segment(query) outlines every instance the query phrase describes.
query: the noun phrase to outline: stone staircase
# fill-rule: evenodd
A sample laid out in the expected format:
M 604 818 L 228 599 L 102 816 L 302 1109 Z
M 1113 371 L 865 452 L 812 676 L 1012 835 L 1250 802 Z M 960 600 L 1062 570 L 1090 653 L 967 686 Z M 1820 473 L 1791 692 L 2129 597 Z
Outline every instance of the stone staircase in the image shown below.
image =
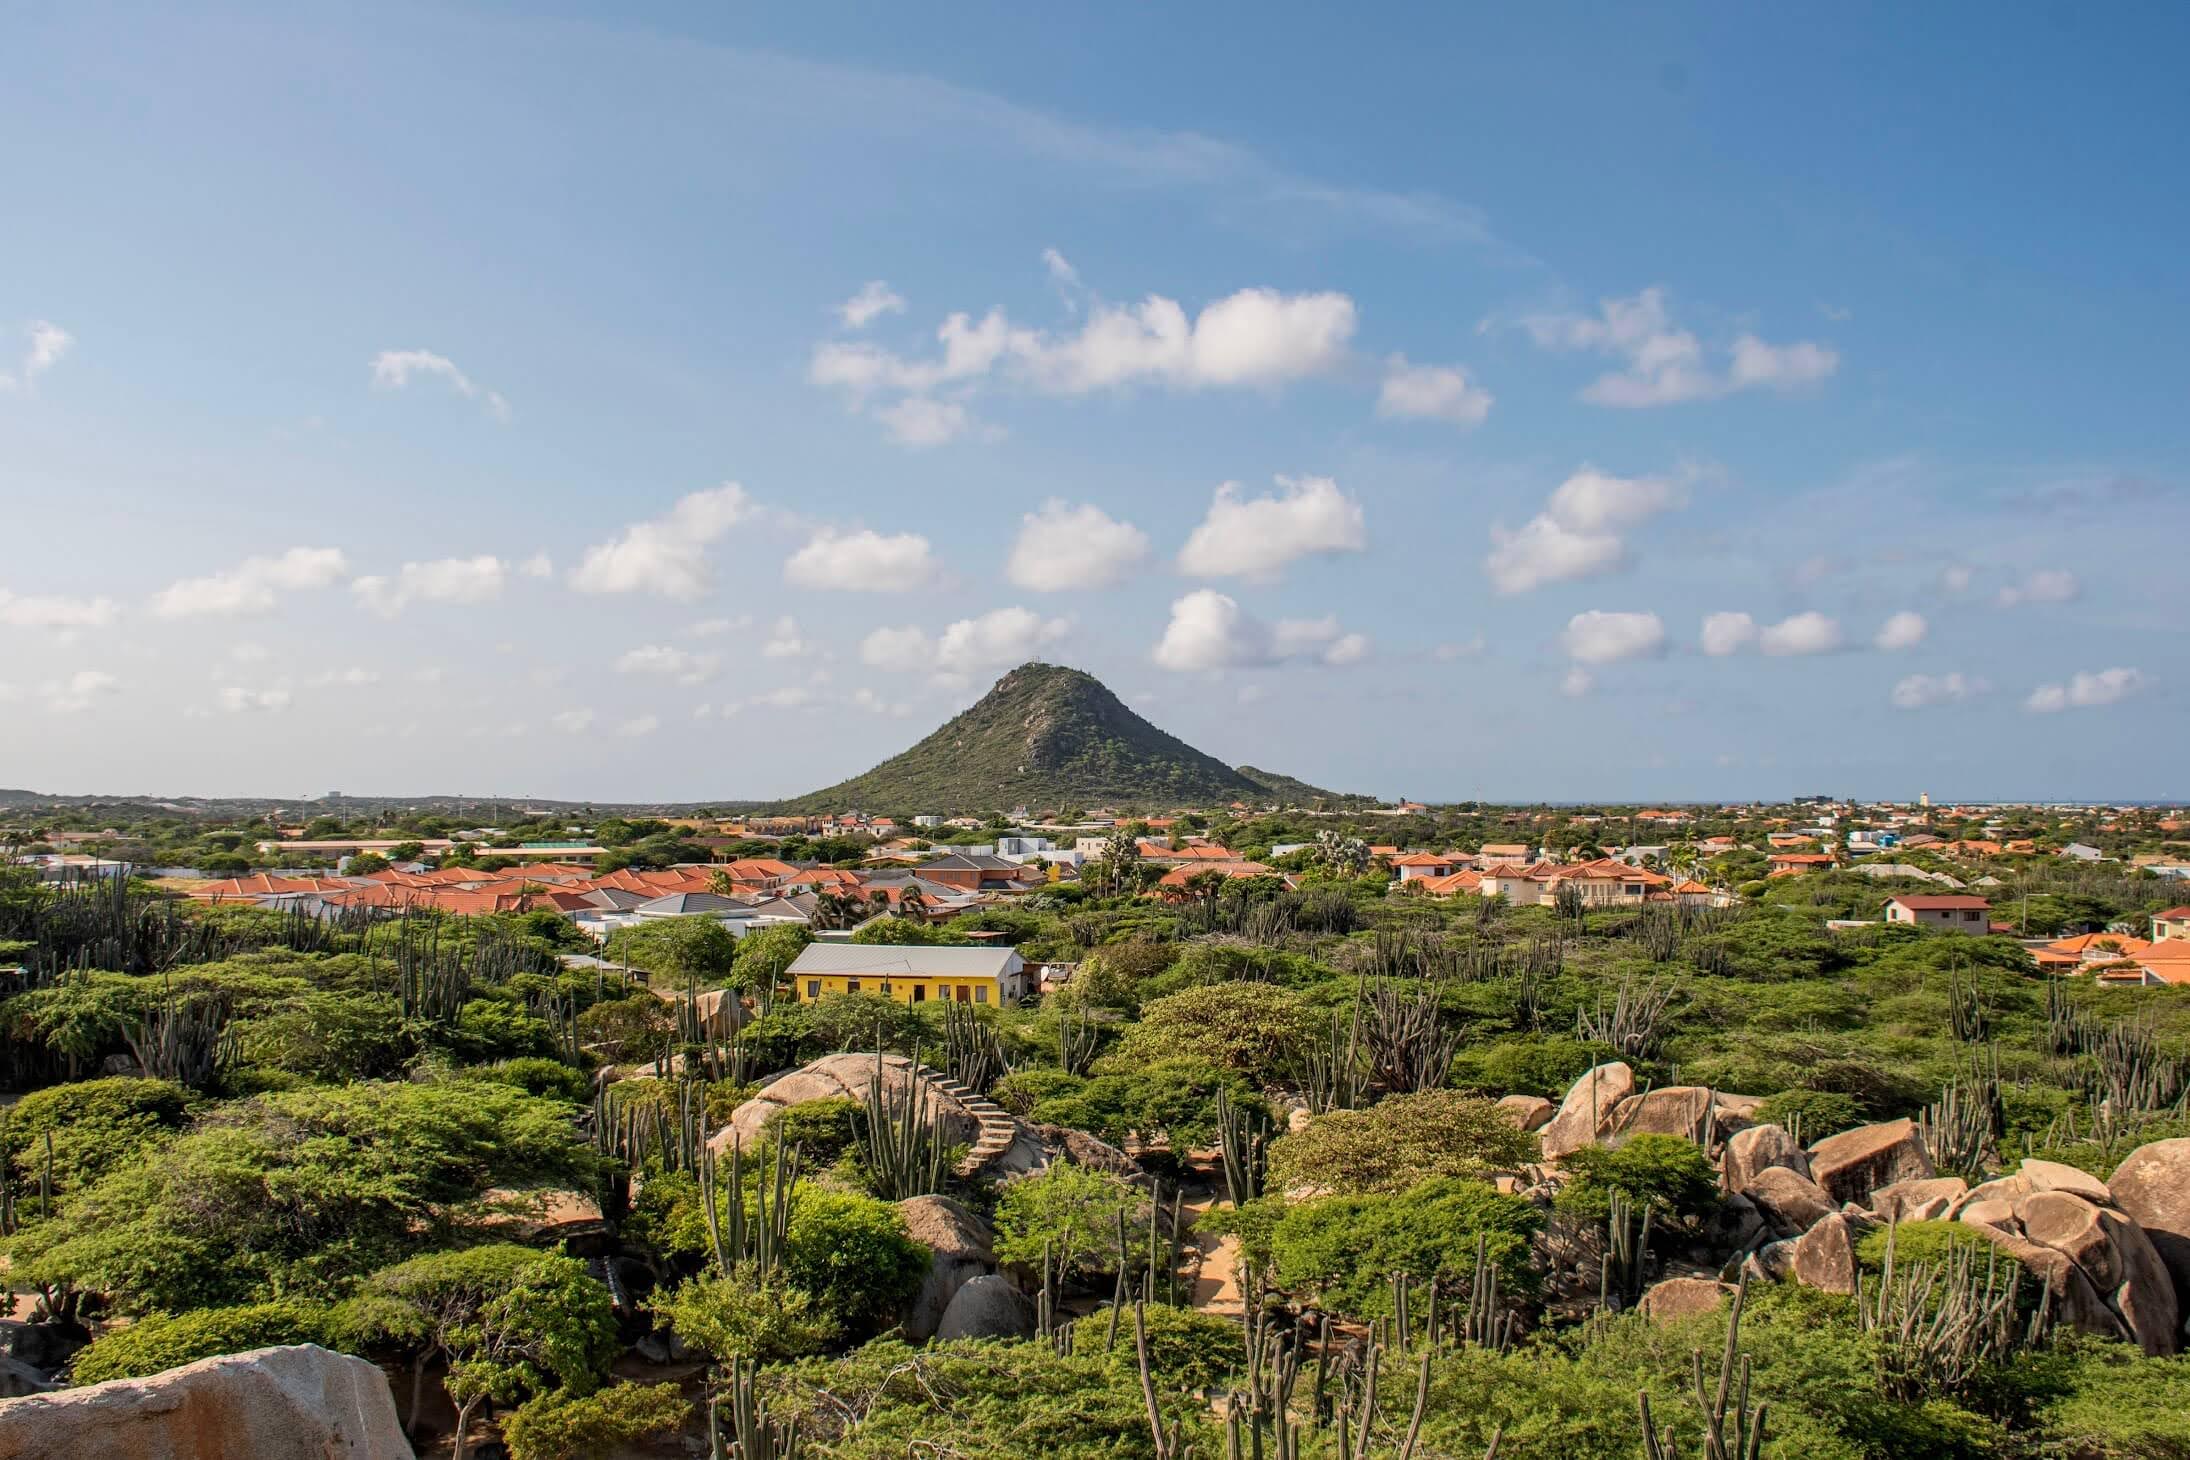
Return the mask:
M 956 1102 L 976 1119 L 979 1129 L 978 1137 L 966 1155 L 954 1166 L 954 1172 L 960 1179 L 970 1179 L 1012 1147 L 1018 1137 L 1018 1125 L 1009 1113 L 959 1082 L 929 1067 L 922 1066 L 932 1088 Z

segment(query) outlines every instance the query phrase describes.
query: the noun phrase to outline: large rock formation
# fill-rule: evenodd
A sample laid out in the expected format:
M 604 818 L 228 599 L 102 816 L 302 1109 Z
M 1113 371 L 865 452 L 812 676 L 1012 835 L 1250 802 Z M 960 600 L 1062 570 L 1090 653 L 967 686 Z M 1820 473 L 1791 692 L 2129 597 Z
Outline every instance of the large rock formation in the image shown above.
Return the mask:
M 1549 1100 L 1539 1096 L 1510 1094 L 1500 1098 L 1497 1103 L 1501 1112 L 1523 1131 L 1539 1130 L 1553 1118 L 1558 1109 Z
M 65 1456 L 109 1457 L 113 1460 L 210 1460 L 214 1457 L 248 1457 L 252 1460 L 416 1460 L 398 1425 L 397 1411 L 384 1373 L 369 1362 L 310 1345 L 267 1348 L 204 1360 L 146 1378 L 119 1380 L 0 1404 L 0 1460 L 45 1460 Z
M 875 1082 L 878 1066 L 874 1053 L 831 1054 L 770 1082 L 733 1112 L 729 1125 L 714 1137 L 713 1145 L 726 1150 L 733 1135 L 749 1147 L 761 1138 L 767 1121 L 779 1111 L 808 1101 L 841 1098 L 863 1102 Z M 981 1134 L 978 1118 L 961 1102 L 931 1084 L 924 1086 L 928 1113 L 940 1125 L 939 1135 L 946 1144 L 972 1146 Z M 914 1063 L 902 1055 L 886 1055 L 880 1065 L 885 1101 L 903 1100 L 914 1082 Z
M 1661 1280 L 1644 1293 L 1638 1309 L 1653 1322 L 1663 1323 L 1714 1310 L 1724 1304 L 1735 1290 L 1731 1285 L 1705 1278 L 1678 1276 Z
M 1760 1124 L 1738 1131 L 1727 1140 L 1722 1157 L 1722 1178 L 1727 1192 L 1736 1194 L 1744 1192 L 1760 1173 L 1770 1168 L 1786 1168 L 1807 1180 L 1811 1174 L 1807 1154 L 1788 1131 L 1776 1124 Z
M 1836 1201 L 1864 1203 L 1874 1189 L 1899 1182 L 1934 1176 L 1934 1168 L 1913 1121 L 1905 1119 L 1860 1127 L 1822 1139 L 1809 1149 L 1810 1177 Z
M 943 1196 L 926 1195 L 899 1202 L 898 1209 L 905 1220 L 909 1234 L 931 1250 L 931 1264 L 921 1287 L 906 1308 L 902 1324 L 906 1337 L 918 1342 L 936 1334 L 955 1296 L 970 1280 L 995 1273 L 991 1231 L 983 1220 L 958 1202 Z
M 1857 1259 L 1855 1248 L 1856 1230 L 1847 1217 L 1835 1212 L 1822 1217 L 1794 1243 L 1792 1255 L 1793 1274 L 1800 1283 L 1827 1292 L 1852 1295 L 1856 1289 Z
M 935 1333 L 937 1340 L 972 1339 L 1017 1339 L 1033 1333 L 1035 1316 L 1031 1303 L 1002 1275 L 984 1275 L 967 1281 L 951 1300 Z
M 1541 1131 L 1542 1152 L 1547 1160 L 1556 1160 L 1594 1142 L 1608 1125 L 1620 1103 L 1635 1092 L 1635 1078 L 1632 1069 L 1624 1062 L 1613 1062 L 1593 1068 L 1581 1076 L 1568 1091 L 1557 1112 Z
M 1824 1217 L 1836 1210 L 1835 1204 L 1818 1185 L 1791 1168 L 1775 1166 L 1763 1169 L 1740 1195 L 1753 1204 L 1775 1236 L 1783 1237 L 1797 1235 L 1807 1231 Z
M 2190 1137 L 2153 1142 L 2136 1149 L 2118 1166 L 2107 1185 L 2118 1208 L 2139 1224 L 2171 1275 L 2179 1306 L 2190 1309 Z

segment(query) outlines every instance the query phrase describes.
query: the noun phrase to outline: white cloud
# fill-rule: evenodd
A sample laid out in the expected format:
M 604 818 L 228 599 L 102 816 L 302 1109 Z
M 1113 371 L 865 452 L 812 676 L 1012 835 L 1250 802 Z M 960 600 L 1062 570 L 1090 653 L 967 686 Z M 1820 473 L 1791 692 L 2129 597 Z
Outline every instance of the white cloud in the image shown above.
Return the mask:
M 756 706 L 781 709 L 793 709 L 809 707 L 815 703 L 816 695 L 810 687 L 799 685 L 776 688 L 754 696 L 750 703 Z
M 1996 597 L 2000 606 L 2013 606 L 2026 603 L 2059 603 L 2071 601 L 2080 596 L 2081 586 L 2077 576 L 2068 570 L 2040 569 L 2032 572 L 2020 583 L 2002 588 Z
M 558 712 L 550 717 L 550 727 L 561 733 L 574 735 L 583 733 L 592 727 L 596 717 L 595 712 L 589 709 L 571 709 Z
M 1389 418 L 1416 418 L 1441 420 L 1467 429 L 1485 421 L 1494 401 L 1490 393 L 1472 382 L 1459 366 L 1411 365 L 1402 353 L 1389 357 L 1377 404 L 1377 415 Z
M 1717 398 L 1747 389 L 1795 390 L 1829 377 L 1837 368 L 1838 356 L 1831 348 L 1807 341 L 1775 346 L 1750 333 L 1739 336 L 1730 347 L 1725 370 L 1713 368 L 1703 343 L 1692 333 L 1673 325 L 1663 287 L 1650 287 L 1630 298 L 1602 299 L 1598 315 L 1571 313 L 1530 316 L 1519 324 L 1541 348 L 1564 351 L 1588 351 L 1624 360 L 1624 367 L 1599 377 L 1582 391 L 1581 398 L 1597 405 L 1638 408 Z
M 2149 682 L 2149 677 L 2136 668 L 2118 667 L 2094 672 L 2077 672 L 2064 684 L 2041 685 L 2025 701 L 2025 709 L 2035 712 L 2055 712 L 2071 708 L 2099 707 L 2113 704 L 2143 689 Z
M 269 652 L 263 645 L 251 642 L 240 642 L 230 646 L 228 653 L 229 657 L 238 662 L 258 662 L 268 658 Z
M 351 584 L 352 591 L 369 610 L 383 617 L 395 617 L 413 602 L 479 603 L 492 600 L 501 594 L 509 571 L 503 562 L 490 554 L 466 558 L 452 558 L 403 564 L 393 579 L 375 575 L 358 577 Z
M 1913 611 L 1900 611 L 1889 617 L 1879 630 L 1874 640 L 1875 647 L 1883 651 L 1896 651 L 1914 647 L 1924 640 L 1928 632 L 1928 623 L 1922 615 Z
M 616 538 L 588 548 L 570 578 L 574 588 L 591 594 L 646 592 L 685 601 L 699 597 L 713 585 L 706 549 L 756 511 L 743 487 L 733 482 L 683 496 L 665 517 L 634 523 Z
M 1230 596 L 1206 588 L 1185 595 L 1174 601 L 1167 626 L 1152 655 L 1158 666 L 1178 672 L 1264 667 L 1290 662 L 1318 662 L 1333 666 L 1352 664 L 1366 657 L 1372 645 L 1365 635 L 1343 631 L 1334 615 L 1314 620 L 1283 620 L 1271 625 L 1250 615 Z
M 1118 583 L 1149 556 L 1149 537 L 1133 524 L 1115 520 L 1094 504 L 1073 505 L 1051 498 L 1038 512 L 1026 514 L 1006 565 L 1006 577 L 1014 586 L 1034 591 L 1066 591 L 1098 589 Z
M 626 650 L 615 662 L 614 668 L 620 673 L 653 675 L 673 679 L 680 684 L 693 685 L 704 682 L 715 674 L 719 666 L 719 655 L 698 653 L 666 645 L 645 645 Z
M 282 592 L 323 588 L 339 580 L 347 572 L 347 560 L 339 549 L 294 547 L 276 557 L 252 556 L 228 571 L 204 577 L 177 581 L 153 596 L 153 611 L 161 617 L 224 616 L 270 612 Z
M 928 539 L 913 532 L 886 536 L 868 529 L 845 533 L 825 527 L 784 563 L 784 579 L 795 586 L 811 589 L 886 592 L 908 591 L 928 586 L 940 572 Z
M 813 646 L 803 639 L 798 622 L 792 616 L 784 616 L 777 619 L 762 647 L 763 658 L 797 658 L 811 652 Z
M 868 282 L 854 295 L 839 306 L 837 313 L 844 326 L 853 330 L 862 329 L 881 315 L 904 313 L 907 303 L 885 281 L 877 279 Z
M 1722 658 L 1753 646 L 1772 656 L 1797 656 L 1831 652 L 1843 646 L 1843 635 L 1838 622 L 1820 612 L 1810 611 L 1794 615 L 1778 623 L 1760 626 L 1747 612 L 1718 612 L 1705 617 L 1701 629 L 1701 646 L 1705 654 Z M 1921 619 L 1916 637 L 1921 638 Z
M 862 686 L 852 691 L 847 702 L 854 707 L 878 715 L 903 718 L 911 713 L 911 706 L 902 702 L 890 701 L 870 688 Z
M 1898 708 L 1910 710 L 1963 701 L 1989 691 L 1989 686 L 1983 679 L 1958 672 L 1950 672 L 1943 675 L 1915 674 L 1907 676 L 1896 682 L 1890 694 L 1891 703 Z
M 1245 499 L 1237 482 L 1219 484 L 1205 519 L 1193 530 L 1179 554 L 1178 567 L 1189 574 L 1214 577 L 1238 576 L 1254 581 L 1273 581 L 1286 566 L 1300 557 L 1362 551 L 1366 548 L 1365 517 L 1359 501 L 1345 494 L 1330 477 L 1276 477 L 1276 494 Z
M 867 341 L 828 340 L 815 348 L 807 373 L 811 384 L 843 391 L 857 410 L 878 394 L 901 398 L 878 411 L 901 442 L 933 445 L 946 428 L 964 429 L 963 407 L 951 418 L 932 398 L 941 390 L 960 396 L 976 391 L 1001 371 L 1043 393 L 1074 396 L 1149 382 L 1183 389 L 1272 386 L 1330 369 L 1343 359 L 1356 322 L 1353 301 L 1341 293 L 1288 294 L 1252 287 L 1214 301 L 1191 320 L 1176 301 L 1153 295 L 1134 306 L 1095 306 L 1077 329 L 1062 334 L 1016 325 L 999 309 L 977 319 L 965 312 L 949 314 L 935 332 L 941 353 L 923 359 L 905 357 Z M 1052 251 L 1046 258 L 1053 280 L 1063 282 L 1071 267 Z
M 1042 253 L 1042 258 L 1052 280 L 1061 285 L 1076 286 L 1081 282 L 1079 274 L 1072 264 L 1055 247 L 1046 247 Z
M 1443 663 L 1479 657 L 1486 651 L 1487 641 L 1483 635 L 1477 634 L 1464 641 L 1449 641 L 1438 644 L 1431 651 L 1433 659 Z
M 216 691 L 215 702 L 219 709 L 230 714 L 257 712 L 278 712 L 288 709 L 292 700 L 291 692 L 285 688 L 275 687 L 255 690 L 238 686 L 227 686 Z
M 937 400 L 926 396 L 909 396 L 874 412 L 894 442 L 910 447 L 927 447 L 943 445 L 964 435 L 972 428 L 973 421 L 966 407 L 958 402 Z
M 1710 614 L 1703 621 L 1701 632 L 1701 646 L 1705 654 L 1716 657 L 1728 656 L 1748 647 L 1755 642 L 1759 631 L 1753 619 L 1748 613 L 1727 611 Z
M 1679 505 L 1681 494 L 1674 482 L 1658 477 L 1621 478 L 1584 465 L 1553 491 L 1543 510 L 1516 531 L 1492 527 L 1493 548 L 1484 565 L 1494 587 L 1502 594 L 1526 592 L 1546 584 L 1598 576 L 1622 565 L 1626 559 L 1626 547 L 1620 531 Z
M 119 604 L 104 596 L 84 598 L 53 595 L 18 595 L 0 588 L 0 626 L 65 630 L 100 627 L 112 622 L 119 613 Z
M 28 342 L 16 372 L 0 372 L 0 392 L 28 386 L 54 366 L 73 345 L 73 337 L 65 330 L 47 321 L 35 320 L 26 327 L 25 334 Z
M 860 648 L 861 661 L 871 667 L 896 672 L 931 670 L 956 677 L 1021 663 L 1068 635 L 1072 627 L 1069 618 L 1045 618 L 1023 607 L 1013 606 L 952 623 L 933 639 L 918 626 L 880 627 L 865 637 Z
M 1561 638 L 1568 656 L 1582 664 L 1599 665 L 1658 656 L 1664 652 L 1666 635 L 1662 622 L 1656 613 L 1590 610 L 1573 615 Z
M 1967 565 L 1951 564 L 1941 570 L 1941 585 L 1950 593 L 1961 593 L 1969 588 L 1973 575 L 1972 571 Z
M 1843 642 L 1841 628 L 1835 620 L 1815 610 L 1794 615 L 1776 624 L 1764 627 L 1758 632 L 1758 644 L 1764 654 L 1775 656 L 1800 656 L 1832 652 L 1840 648 Z
M 715 637 L 746 629 L 752 626 L 751 615 L 739 615 L 735 617 L 712 617 L 695 621 L 688 625 L 685 630 L 686 634 L 693 637 Z
M 1561 680 L 1560 691 L 1565 696 L 1577 698 L 1587 695 L 1594 686 L 1594 678 L 1588 670 L 1575 666 L 1567 670 Z
M 403 389 L 416 377 L 437 377 L 445 380 L 462 397 L 480 399 L 497 420 L 507 422 L 511 414 L 508 403 L 500 393 L 479 386 L 448 358 L 428 350 L 390 350 L 381 352 L 371 361 L 372 383 L 378 389 Z
M 932 661 L 933 644 L 926 632 L 917 626 L 879 627 L 863 639 L 859 652 L 862 663 L 881 669 L 908 672 L 927 668 Z
M 626 738 L 638 738 L 653 734 L 660 727 L 660 721 L 657 715 L 646 714 L 623 721 L 617 725 L 615 732 L 618 736 Z
M 547 552 L 541 551 L 529 556 L 517 565 L 517 572 L 528 578 L 546 579 L 553 576 L 553 561 Z
M 120 686 L 120 679 L 106 671 L 87 669 L 76 671 L 63 679 L 47 681 L 40 688 L 40 695 L 47 709 L 54 713 L 76 713 L 89 709 L 99 697 L 116 692 Z

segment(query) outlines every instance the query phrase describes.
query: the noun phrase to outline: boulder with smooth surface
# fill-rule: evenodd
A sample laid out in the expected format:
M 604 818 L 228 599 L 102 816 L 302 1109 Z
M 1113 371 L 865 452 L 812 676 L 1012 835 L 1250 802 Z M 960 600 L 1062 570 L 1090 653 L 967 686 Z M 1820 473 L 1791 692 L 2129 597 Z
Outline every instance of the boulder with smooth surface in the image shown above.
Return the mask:
M 1794 1243 L 1792 1271 L 1797 1281 L 1821 1291 L 1851 1295 L 1856 1288 L 1857 1265 L 1854 1228 L 1848 1218 L 1836 1212 L 1822 1218 Z
M 1835 1205 L 1824 1191 L 1813 1182 L 1792 1169 L 1776 1166 L 1764 1168 L 1740 1195 L 1756 1207 L 1774 1233 L 1782 1237 L 1798 1235 L 1807 1231 L 1825 1216 L 1835 1211 Z
M 930 1266 L 919 1290 L 908 1304 L 902 1321 L 906 1337 L 917 1342 L 934 1336 L 954 1298 L 967 1281 L 996 1272 L 989 1225 L 959 1202 L 939 1195 L 924 1195 L 897 1203 L 911 1237 L 931 1250 Z
M 1542 1129 L 1542 1152 L 1547 1160 L 1556 1160 L 1594 1142 L 1609 1123 L 1620 1102 L 1634 1094 L 1635 1078 L 1632 1069 L 1623 1062 L 1612 1062 L 1589 1069 L 1570 1088 L 1552 1119 Z
M 973 1339 L 1019 1339 L 1033 1333 L 1035 1314 L 1029 1301 L 1002 1275 L 977 1276 L 961 1286 L 950 1302 L 934 1335 L 938 1340 Z
M 1714 1109 L 1713 1091 L 1699 1086 L 1674 1086 L 1654 1089 L 1624 1099 L 1617 1104 L 1603 1138 L 1607 1145 L 1616 1145 L 1638 1134 L 1672 1135 L 1692 1140 L 1701 1139 L 1709 1130 Z
M 1730 1285 L 1709 1279 L 1690 1277 L 1672 1277 L 1655 1284 L 1643 1294 L 1639 1306 L 1642 1313 L 1654 1322 L 1667 1322 L 1716 1309 L 1728 1300 L 1734 1290 Z
M 121 1460 L 202 1460 L 230 1456 L 264 1460 L 414 1460 L 414 1452 L 403 1436 L 386 1376 L 374 1364 L 312 1345 L 264 1348 L 200 1361 L 145 1378 L 116 1380 L 0 1404 L 0 1460 L 46 1460 L 62 1456 L 98 1456 Z
M 1810 1171 L 1807 1154 L 1788 1131 L 1776 1124 L 1758 1124 L 1737 1132 L 1727 1140 L 1722 1157 L 1722 1176 L 1725 1189 L 1731 1193 L 1742 1193 L 1760 1172 L 1772 1168 L 1786 1168 L 1808 1180 Z
M 1968 1191 L 1967 1182 L 1959 1177 L 1939 1177 L 1898 1182 L 1873 1190 L 1867 1208 L 1880 1220 L 1898 1222 L 1933 1220 L 1945 1217 Z
M 773 1080 L 735 1109 L 727 1126 L 713 1137 L 711 1145 L 725 1151 L 734 1137 L 750 1149 L 762 1138 L 768 1121 L 782 1110 L 811 1101 L 844 1098 L 863 1103 L 880 1073 L 885 1102 L 907 1099 L 917 1077 L 913 1061 L 901 1055 L 887 1055 L 878 1063 L 875 1054 L 851 1052 L 826 1056 Z M 922 1085 L 926 1109 L 944 1144 L 972 1146 L 980 1134 L 979 1121 L 963 1102 L 937 1088 L 932 1081 Z
M 1933 1177 L 1936 1173 L 1914 1121 L 1903 1119 L 1858 1127 L 1820 1140 L 1809 1149 L 1810 1177 L 1837 1202 L 1864 1202 L 1873 1190 L 1896 1182 Z
M 2143 1144 L 2122 1161 L 2107 1183 L 2116 1206 L 2138 1223 L 2172 1277 L 2179 1306 L 2190 1307 L 2190 1138 L 2178 1138 Z
M 1517 1094 L 1508 1094 L 1497 1101 L 1498 1108 L 1523 1132 L 1539 1130 L 1551 1120 L 1558 1108 L 1545 1097 Z

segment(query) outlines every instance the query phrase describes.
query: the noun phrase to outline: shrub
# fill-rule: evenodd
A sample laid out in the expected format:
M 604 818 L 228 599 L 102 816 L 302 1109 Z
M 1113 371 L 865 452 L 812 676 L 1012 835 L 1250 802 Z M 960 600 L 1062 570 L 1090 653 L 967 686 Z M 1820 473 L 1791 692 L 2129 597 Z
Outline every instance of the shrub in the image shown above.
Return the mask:
M 1507 1038 L 1487 1047 L 1465 1050 L 1455 1059 L 1452 1075 L 1454 1085 L 1471 1092 L 1495 1096 L 1518 1093 L 1560 1099 L 1577 1077 L 1611 1055 L 1607 1048 L 1562 1035 Z
M 688 1281 L 655 1302 L 655 1310 L 680 1339 L 724 1362 L 740 1356 L 757 1362 L 780 1361 L 820 1352 L 835 1340 L 838 1329 L 808 1292 L 776 1280 L 759 1287 L 741 1275 L 727 1278 L 712 1272 Z
M 691 1415 L 693 1405 L 682 1397 L 675 1383 L 648 1385 L 621 1382 L 582 1396 L 559 1390 L 538 1395 L 516 1408 L 503 1423 L 502 1434 L 511 1460 L 596 1460 L 646 1438 L 680 1429 Z
M 1480 1181 L 1442 1177 L 1397 1194 L 1332 1197 L 1291 1206 L 1277 1223 L 1271 1238 L 1276 1280 L 1285 1288 L 1317 1293 L 1335 1310 L 1360 1318 L 1385 1314 L 1391 1310 L 1390 1275 L 1404 1271 L 1417 1280 L 1441 1277 L 1448 1292 L 1472 1280 L 1477 1236 L 1483 1236 L 1486 1258 L 1497 1265 L 1506 1291 L 1531 1290 L 1534 1278 L 1528 1261 L 1529 1239 L 1541 1224 L 1534 1206 Z
M 36 1192 L 44 1163 L 45 1135 L 53 1135 L 54 1187 L 57 1194 L 88 1184 L 182 1127 L 190 1097 L 181 1086 L 162 1080 L 114 1077 L 54 1086 L 27 1094 L 0 1118 L 0 1158 L 14 1162 L 17 1191 Z
M 1017 1071 L 1002 1078 L 992 1089 L 991 1096 L 998 1105 L 1015 1115 L 1028 1118 L 1037 1106 L 1045 1101 L 1078 1093 L 1087 1083 L 1085 1077 L 1070 1074 L 1053 1066 Z
M 594 1082 L 583 1072 L 559 1060 L 538 1056 L 525 1056 L 476 1070 L 476 1078 L 515 1087 L 533 1095 L 546 1097 L 580 1105 L 589 1105 L 594 1095 Z
M 1188 989 L 1153 1001 L 1143 1007 L 1141 1023 L 1128 1034 L 1119 1051 L 1124 1059 L 1148 1063 L 1189 1057 L 1220 1065 L 1261 1084 L 1275 1081 L 1293 1068 L 1318 1026 L 1299 994 L 1262 984 L 1230 983 Z
M 1791 1120 L 1798 1120 L 1804 1142 L 1811 1143 L 1823 1137 L 1843 1131 L 1862 1123 L 1862 1114 L 1855 1099 L 1847 1094 L 1813 1089 L 1789 1089 L 1768 1097 L 1757 1110 L 1755 1117 L 1758 1122 L 1788 1126 Z
M 802 1102 L 781 1109 L 769 1117 L 764 1130 L 780 1149 L 799 1148 L 801 1167 L 818 1170 L 829 1166 L 859 1145 L 860 1104 L 843 1096 Z
M 780 1273 L 784 1281 L 811 1294 L 820 1312 L 846 1334 L 859 1334 L 893 1318 L 899 1307 L 919 1288 L 933 1258 L 928 1249 L 910 1236 L 901 1213 L 893 1206 L 869 1196 L 802 1184 L 797 1191 Z
M 1216 1102 L 1220 1089 L 1244 1109 L 1260 1106 L 1260 1093 L 1240 1075 L 1199 1058 L 1178 1058 L 1137 1068 L 1122 1056 L 1103 1060 L 1100 1073 L 1069 1091 L 1044 1100 L 1032 1107 L 1033 1120 L 1089 1131 L 1116 1145 L 1131 1136 L 1168 1139 L 1175 1148 L 1205 1145 L 1216 1139 Z
M 1130 1262 L 1146 1262 L 1148 1199 L 1144 1193 L 1113 1174 L 1061 1162 L 1036 1175 L 1005 1185 L 995 1213 L 995 1255 L 999 1261 L 1035 1271 L 1043 1261 L 1045 1251 L 1071 1275 L 1086 1278 L 1117 1271 L 1117 1218 L 1124 1213 Z
M 1481 1177 L 1518 1168 L 1538 1157 L 1537 1136 L 1519 1131 L 1493 1101 L 1451 1090 L 1438 1089 L 1390 1097 L 1365 1110 L 1335 1110 L 1314 1119 L 1307 1127 L 1273 1141 L 1269 1151 L 1268 1184 L 1275 1191 L 1308 1188 L 1331 1194 L 1398 1192 L 1435 1177 Z
M 335 1346 L 330 1336 L 330 1310 L 323 1304 L 294 1300 L 194 1310 L 180 1314 L 150 1314 L 130 1324 L 108 1331 L 74 1357 L 71 1380 L 81 1385 L 148 1376 L 206 1358 L 275 1345 L 313 1343 Z
M 1914 1263 L 1939 1264 L 1965 1251 L 1976 1253 L 1981 1267 L 1989 1254 L 1998 1252 L 2003 1263 L 2017 1260 L 1979 1234 L 1973 1227 L 1960 1221 L 1909 1221 L 1870 1229 L 1858 1240 L 1857 1255 L 1864 1268 L 1874 1273 L 1883 1269 L 1890 1229 L 1897 1269 Z
M 1144 1324 L 1151 1371 L 1160 1387 L 1169 1391 L 1215 1390 L 1237 1374 L 1242 1356 L 1241 1331 L 1238 1321 L 1186 1308 L 1155 1304 L 1144 1309 Z M 1138 1362 L 1131 1315 L 1119 1315 L 1117 1345 L 1106 1349 L 1111 1317 L 1107 1309 L 1080 1318 L 1073 1326 L 1073 1350 L 1100 1357 L 1115 1380 L 1137 1382 Z
M 1719 1201 L 1716 1169 L 1706 1154 L 1692 1142 L 1677 1136 L 1647 1133 L 1632 1136 L 1616 1148 L 1585 1146 L 1564 1158 L 1561 1165 L 1570 1178 L 1561 1188 L 1555 1202 L 1560 1211 L 1598 1221 L 1609 1215 L 1609 1197 L 1616 1190 L 1634 1204 L 1647 1204 L 1656 1211 L 1660 1220 L 1693 1221 L 1715 1208 Z

